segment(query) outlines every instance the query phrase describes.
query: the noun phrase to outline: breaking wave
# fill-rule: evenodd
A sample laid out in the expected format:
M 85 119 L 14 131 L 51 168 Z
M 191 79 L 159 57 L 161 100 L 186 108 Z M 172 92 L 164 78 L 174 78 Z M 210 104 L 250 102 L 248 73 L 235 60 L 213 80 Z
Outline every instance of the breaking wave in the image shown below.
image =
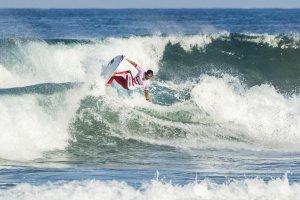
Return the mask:
M 204 34 L 185 36 L 165 36 L 157 35 L 122 38 L 107 38 L 100 40 L 48 40 L 26 39 L 0 39 L 0 48 L 3 53 L 0 56 L 0 131 L 0 158 L 11 160 L 28 160 L 42 157 L 45 152 L 60 150 L 73 154 L 79 149 L 86 155 L 96 155 L 100 147 L 134 141 L 156 145 L 165 145 L 183 148 L 235 148 L 299 150 L 300 107 L 299 88 L 300 83 L 299 36 L 295 34 L 276 35 L 256 34 L 238 34 L 225 32 L 217 34 Z M 144 101 L 143 94 L 138 91 L 127 93 L 115 87 L 103 90 L 103 81 L 99 74 L 102 68 L 110 59 L 119 54 L 123 54 L 145 67 L 153 69 L 156 75 L 150 90 L 154 104 L 148 104 Z M 91 90 L 91 84 L 100 86 Z M 92 144 L 98 145 L 94 149 Z

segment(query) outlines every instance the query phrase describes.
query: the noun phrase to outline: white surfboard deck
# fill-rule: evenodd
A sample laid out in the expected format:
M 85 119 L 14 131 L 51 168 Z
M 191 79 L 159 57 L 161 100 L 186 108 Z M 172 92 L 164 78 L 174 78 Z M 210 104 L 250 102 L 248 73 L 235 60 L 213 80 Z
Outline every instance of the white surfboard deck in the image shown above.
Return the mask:
M 114 72 L 119 72 L 126 71 L 130 70 L 134 78 L 137 75 L 138 71 L 135 67 L 126 60 L 124 55 L 118 55 L 109 62 L 107 66 L 103 71 L 102 74 L 107 83 L 110 79 L 113 76 Z

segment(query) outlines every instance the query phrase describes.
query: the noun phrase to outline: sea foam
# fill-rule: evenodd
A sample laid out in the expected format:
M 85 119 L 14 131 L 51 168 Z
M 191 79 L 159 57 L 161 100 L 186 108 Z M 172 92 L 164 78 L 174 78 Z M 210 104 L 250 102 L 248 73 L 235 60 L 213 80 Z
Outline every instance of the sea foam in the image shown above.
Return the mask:
M 284 199 L 295 200 L 299 199 L 300 191 L 300 185 L 297 183 L 290 183 L 286 177 L 281 179 L 274 179 L 266 182 L 260 179 L 233 180 L 222 184 L 215 183 L 208 180 L 196 181 L 192 183 L 184 185 L 176 185 L 171 183 L 167 183 L 157 180 L 150 181 L 145 183 L 140 188 L 135 188 L 129 185 L 125 182 L 113 181 L 99 181 L 95 180 L 77 181 L 62 183 L 50 183 L 37 186 L 24 183 L 12 188 L 3 190 L 0 191 L 0 199 L 11 200 L 21 199 L 28 200 L 40 199 L 44 200 L 51 199 L 59 200 L 68 199 L 72 200 L 81 199 L 83 200 L 88 199 L 125 199 L 171 199 L 195 199 L 218 200 L 236 199 L 243 200 L 251 200 L 255 199 L 260 200 L 282 200 Z
M 269 143 L 274 145 L 282 142 L 283 148 L 291 149 L 299 145 L 300 137 L 299 131 L 300 127 L 300 100 L 299 96 L 295 95 L 287 97 L 278 92 L 272 85 L 265 84 L 261 85 L 257 85 L 250 88 L 245 87 L 238 79 L 228 75 L 221 78 L 218 78 L 213 76 L 203 75 L 199 83 L 192 89 L 192 95 L 193 99 L 198 106 L 212 117 L 216 122 L 223 123 L 229 123 L 241 126 L 241 130 L 248 134 L 252 138 L 254 138 L 259 141 L 264 141 L 265 144 Z M 295 144 L 290 146 L 283 143 Z

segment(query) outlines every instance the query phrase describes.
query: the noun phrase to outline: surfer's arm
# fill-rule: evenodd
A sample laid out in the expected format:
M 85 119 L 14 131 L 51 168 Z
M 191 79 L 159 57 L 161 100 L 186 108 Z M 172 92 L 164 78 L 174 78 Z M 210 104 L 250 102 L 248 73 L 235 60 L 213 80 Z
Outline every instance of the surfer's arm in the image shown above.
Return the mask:
M 137 67 L 137 64 L 134 62 L 128 59 L 126 59 L 127 61 L 135 67 Z
M 145 97 L 147 101 L 151 102 L 151 100 L 149 96 L 149 90 L 146 89 L 145 92 Z

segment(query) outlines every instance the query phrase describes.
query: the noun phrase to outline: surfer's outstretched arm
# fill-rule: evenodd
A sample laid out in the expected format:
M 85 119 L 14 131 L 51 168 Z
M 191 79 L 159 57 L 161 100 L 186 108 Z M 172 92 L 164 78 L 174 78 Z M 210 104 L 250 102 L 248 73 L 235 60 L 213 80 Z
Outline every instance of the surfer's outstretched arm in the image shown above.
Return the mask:
M 149 96 L 149 90 L 145 90 L 145 97 L 147 101 L 151 102 L 151 100 Z
M 126 59 L 127 61 L 135 67 L 137 67 L 137 64 L 134 62 L 128 59 Z

